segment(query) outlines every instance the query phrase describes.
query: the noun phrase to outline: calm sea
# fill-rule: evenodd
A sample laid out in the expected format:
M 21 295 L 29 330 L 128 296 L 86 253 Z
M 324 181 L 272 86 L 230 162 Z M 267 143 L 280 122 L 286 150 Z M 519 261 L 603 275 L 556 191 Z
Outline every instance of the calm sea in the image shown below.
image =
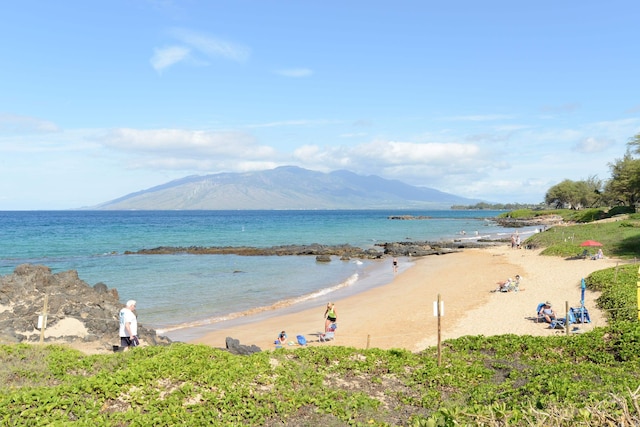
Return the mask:
M 92 286 L 100 282 L 117 289 L 122 300 L 136 299 L 138 316 L 143 325 L 156 329 L 175 340 L 186 340 L 234 321 L 241 321 L 251 314 L 261 313 L 266 316 L 277 308 L 297 310 L 313 306 L 322 307 L 327 301 L 390 282 L 394 275 L 389 261 L 355 260 L 341 261 L 337 257 L 331 263 L 317 263 L 314 257 L 300 256 L 172 255 L 125 255 L 124 252 L 161 246 L 246 246 L 265 247 L 293 244 L 348 244 L 364 248 L 374 247 L 376 243 L 407 241 L 432 241 L 486 237 L 508 237 L 515 230 L 499 227 L 492 219 L 500 212 L 492 211 L 372 211 L 12 211 L 0 212 L 0 275 L 11 274 L 16 266 L 25 263 L 47 265 L 54 272 L 76 270 L 80 278 Z M 427 216 L 426 220 L 389 220 L 392 215 Z M 531 233 L 533 228 L 517 230 L 521 234 Z M 412 264 L 404 259 L 400 267 L 407 268 Z

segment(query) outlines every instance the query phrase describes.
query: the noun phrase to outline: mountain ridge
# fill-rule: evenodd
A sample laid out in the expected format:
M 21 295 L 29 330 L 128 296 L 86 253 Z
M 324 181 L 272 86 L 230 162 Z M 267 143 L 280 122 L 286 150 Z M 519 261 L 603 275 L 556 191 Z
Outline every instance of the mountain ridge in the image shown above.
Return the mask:
M 388 180 L 375 175 L 362 176 L 344 169 L 327 173 L 305 169 L 295 166 L 282 166 L 274 169 L 255 172 L 225 173 L 186 176 L 148 189 L 134 192 L 89 208 L 97 210 L 240 210 L 301 209 L 377 209 L 400 208 L 446 209 L 454 205 L 469 205 L 481 202 L 426 187 L 413 186 L 397 180 Z

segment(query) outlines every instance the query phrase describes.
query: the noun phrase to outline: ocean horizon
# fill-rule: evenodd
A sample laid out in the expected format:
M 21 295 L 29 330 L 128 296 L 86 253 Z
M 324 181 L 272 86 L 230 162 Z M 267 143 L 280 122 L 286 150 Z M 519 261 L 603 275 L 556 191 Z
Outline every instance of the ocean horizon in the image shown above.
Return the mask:
M 214 330 L 258 316 L 270 316 L 277 311 L 290 311 L 323 306 L 326 302 L 392 282 L 394 274 L 389 260 L 355 259 L 344 261 L 335 256 L 330 263 L 317 263 L 314 256 L 261 256 L 177 254 L 165 255 L 140 255 L 126 253 L 163 246 L 183 247 L 240 246 L 264 247 L 313 244 L 333 245 L 346 244 L 367 249 L 389 242 L 506 239 L 516 231 L 524 237 L 536 231 L 535 226 L 516 229 L 502 227 L 493 220 L 501 211 L 411 210 L 313 211 L 0 211 L 0 275 L 11 274 L 19 264 L 47 265 L 54 273 L 76 269 L 80 278 L 91 286 L 101 283 L 118 290 L 122 302 L 132 298 L 138 301 L 137 311 L 140 323 L 176 341 L 187 341 Z M 412 266 L 412 259 L 400 259 L 401 271 Z M 389 217 L 408 215 L 425 219 L 393 220 Z

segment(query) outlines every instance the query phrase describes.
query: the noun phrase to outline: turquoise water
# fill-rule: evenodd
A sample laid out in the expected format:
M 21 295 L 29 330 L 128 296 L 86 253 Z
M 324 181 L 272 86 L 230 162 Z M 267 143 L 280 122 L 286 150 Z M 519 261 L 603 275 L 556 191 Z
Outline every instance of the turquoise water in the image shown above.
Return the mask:
M 388 261 L 357 260 L 341 261 L 336 258 L 330 263 L 316 263 L 315 257 L 297 256 L 250 257 L 231 255 L 125 255 L 124 252 L 161 246 L 246 246 L 267 247 L 280 245 L 317 243 L 330 245 L 346 243 L 364 248 L 374 247 L 376 243 L 404 241 L 430 241 L 508 236 L 514 231 L 497 226 L 491 219 L 499 212 L 453 211 L 24 211 L 0 212 L 0 275 L 10 274 L 16 266 L 25 263 L 48 265 L 54 272 L 77 270 L 79 277 L 90 285 L 100 282 L 117 289 L 122 300 L 136 299 L 139 319 L 142 324 L 159 330 L 173 339 L 190 338 L 196 329 L 201 334 L 211 327 L 219 327 L 229 320 L 242 318 L 249 314 L 270 312 L 277 308 L 299 309 L 314 305 L 322 306 L 330 299 L 390 282 L 393 275 Z M 429 216 L 427 220 L 389 220 L 390 215 Z M 411 265 L 403 261 L 402 269 Z M 520 229 L 521 234 L 532 231 Z

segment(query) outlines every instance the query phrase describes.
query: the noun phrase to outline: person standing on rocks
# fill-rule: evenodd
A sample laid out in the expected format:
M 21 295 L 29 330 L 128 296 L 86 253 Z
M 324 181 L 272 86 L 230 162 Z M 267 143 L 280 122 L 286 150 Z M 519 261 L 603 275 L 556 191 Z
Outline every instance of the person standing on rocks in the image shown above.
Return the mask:
M 125 352 L 130 347 L 135 347 L 139 345 L 139 341 L 137 335 L 137 319 L 134 313 L 136 302 L 135 300 L 129 300 L 120 311 L 119 316 L 120 326 L 119 330 L 120 340 L 120 346 Z

